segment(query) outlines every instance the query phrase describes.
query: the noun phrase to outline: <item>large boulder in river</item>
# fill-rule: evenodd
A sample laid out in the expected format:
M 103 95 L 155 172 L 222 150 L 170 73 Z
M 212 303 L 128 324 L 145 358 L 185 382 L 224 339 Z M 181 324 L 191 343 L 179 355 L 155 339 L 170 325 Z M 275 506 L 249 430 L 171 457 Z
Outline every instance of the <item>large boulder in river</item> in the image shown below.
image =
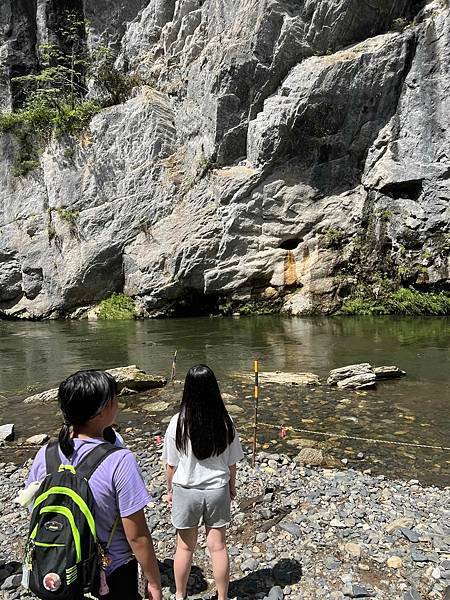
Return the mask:
M 168 380 L 162 376 L 152 375 L 147 373 L 135 365 L 125 366 L 106 370 L 116 379 L 118 386 L 120 395 L 123 390 L 127 392 L 124 395 L 128 394 L 130 390 L 137 392 L 142 392 L 165 386 Z M 25 403 L 46 403 L 57 400 L 58 394 L 58 389 L 54 388 L 29 397 L 24 400 Z
M 368 363 L 360 363 L 346 366 L 331 370 L 327 382 L 330 385 L 337 385 L 341 381 L 358 376 L 369 374 L 373 374 L 372 366 Z
M 369 363 L 359 363 L 331 370 L 327 382 L 330 385 L 336 385 L 340 388 L 347 389 L 357 389 L 373 387 L 378 379 L 396 379 L 407 374 L 396 366 L 382 366 L 373 368 Z
M 131 365 L 126 367 L 121 367 L 107 370 L 115 379 L 117 381 L 119 388 L 119 393 L 124 388 L 140 392 L 162 387 L 166 386 L 167 379 L 161 376 L 150 375 L 135 365 Z

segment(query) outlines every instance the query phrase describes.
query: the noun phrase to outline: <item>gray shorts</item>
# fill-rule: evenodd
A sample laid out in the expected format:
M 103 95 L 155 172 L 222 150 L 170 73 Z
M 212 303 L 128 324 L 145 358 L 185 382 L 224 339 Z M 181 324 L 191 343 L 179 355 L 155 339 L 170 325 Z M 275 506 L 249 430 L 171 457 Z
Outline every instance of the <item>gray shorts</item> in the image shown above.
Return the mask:
M 186 529 L 199 526 L 202 519 L 205 526 L 215 528 L 223 527 L 229 524 L 231 519 L 230 512 L 230 498 L 229 485 L 214 489 L 209 489 L 188 488 L 173 484 L 172 524 L 177 529 Z

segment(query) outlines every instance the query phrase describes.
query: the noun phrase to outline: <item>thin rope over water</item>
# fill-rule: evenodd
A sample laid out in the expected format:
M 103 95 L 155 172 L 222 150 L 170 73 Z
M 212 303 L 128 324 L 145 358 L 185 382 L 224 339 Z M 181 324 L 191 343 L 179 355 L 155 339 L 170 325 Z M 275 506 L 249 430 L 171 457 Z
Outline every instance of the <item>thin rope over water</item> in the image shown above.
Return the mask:
M 450 447 L 438 446 L 407 442 L 379 439 L 368 438 L 359 436 L 355 436 L 319 431 L 310 430 L 295 428 L 291 426 L 283 426 L 259 422 L 257 425 L 274 429 L 280 429 L 284 427 L 284 429 L 304 434 L 311 434 L 332 437 L 362 441 L 373 443 L 412 447 L 430 449 L 446 451 L 450 451 Z

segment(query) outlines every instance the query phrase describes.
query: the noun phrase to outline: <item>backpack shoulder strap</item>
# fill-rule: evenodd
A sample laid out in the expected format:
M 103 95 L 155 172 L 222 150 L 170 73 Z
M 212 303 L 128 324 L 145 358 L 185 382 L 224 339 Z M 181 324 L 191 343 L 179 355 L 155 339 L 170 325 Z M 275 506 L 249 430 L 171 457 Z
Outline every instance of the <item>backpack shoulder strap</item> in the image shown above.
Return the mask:
M 106 442 L 98 445 L 85 456 L 76 467 L 76 473 L 89 481 L 90 478 L 103 461 L 111 454 L 122 449 L 114 446 L 108 442 Z
M 55 441 L 48 443 L 45 453 L 46 473 L 49 474 L 57 472 L 59 467 L 61 463 L 59 452 L 59 445 L 58 441 Z

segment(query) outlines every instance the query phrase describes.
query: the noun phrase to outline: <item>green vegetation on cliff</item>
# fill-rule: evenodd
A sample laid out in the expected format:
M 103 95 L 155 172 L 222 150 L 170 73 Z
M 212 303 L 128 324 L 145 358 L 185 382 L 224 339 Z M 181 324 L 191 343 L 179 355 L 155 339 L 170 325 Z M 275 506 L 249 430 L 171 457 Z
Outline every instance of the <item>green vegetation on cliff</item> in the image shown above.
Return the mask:
M 338 314 L 351 315 L 386 315 L 393 314 L 405 316 L 415 316 L 426 315 L 443 316 L 450 315 L 450 295 L 443 292 L 437 293 L 426 293 L 410 288 L 401 288 L 395 291 L 385 293 L 378 297 L 375 297 L 370 289 L 363 285 L 358 285 L 350 297 L 345 299 L 341 308 Z
M 113 293 L 110 297 L 102 301 L 99 305 L 98 318 L 104 320 L 129 320 L 134 319 L 136 315 L 134 302 L 130 297 L 124 294 Z
M 100 46 L 94 54 L 89 53 L 85 43 L 87 23 L 70 12 L 65 12 L 63 23 L 58 31 L 60 44 L 44 44 L 39 47 L 40 67 L 36 72 L 14 78 L 14 82 L 21 87 L 22 99 L 21 106 L 12 112 L 0 112 L 0 132 L 13 133 L 19 141 L 20 146 L 13 174 L 17 176 L 24 176 L 39 165 L 39 153 L 52 137 L 60 138 L 65 135 L 76 136 L 86 129 L 92 117 L 104 107 L 124 102 L 129 98 L 132 88 L 140 83 L 137 78 L 120 72 L 114 67 L 115 57 L 109 48 Z

